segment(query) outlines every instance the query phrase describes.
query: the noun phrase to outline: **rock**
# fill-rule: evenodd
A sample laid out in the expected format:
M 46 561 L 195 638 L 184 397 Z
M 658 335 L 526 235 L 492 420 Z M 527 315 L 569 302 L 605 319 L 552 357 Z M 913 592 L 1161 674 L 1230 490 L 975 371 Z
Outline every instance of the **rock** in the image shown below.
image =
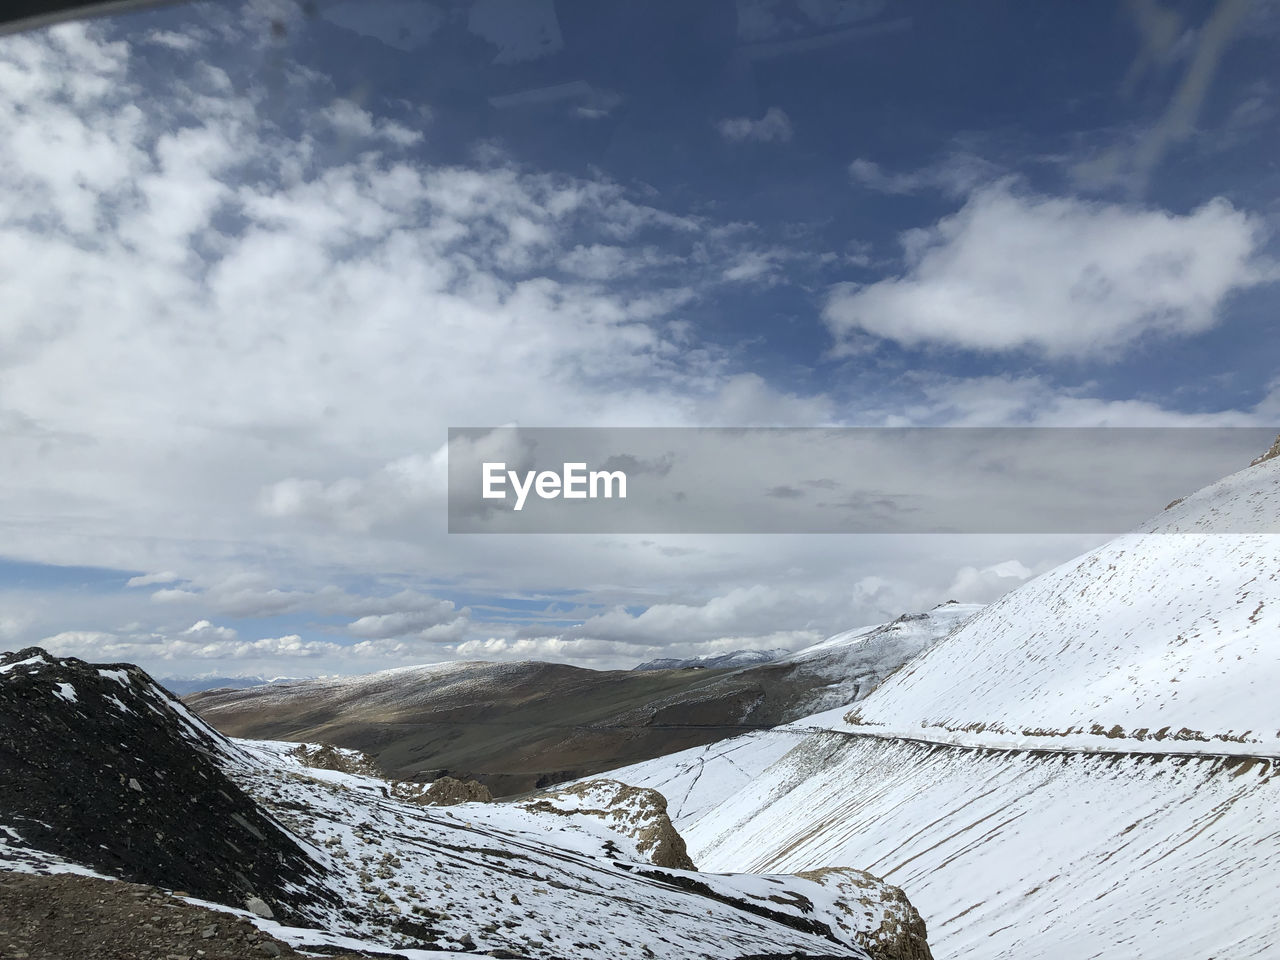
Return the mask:
M 211 924 L 203 928 L 200 935 L 202 939 L 211 939 L 217 935 L 217 927 L 215 924 Z
M 849 868 L 828 868 L 798 873 L 800 877 L 818 882 L 836 894 L 834 908 L 838 915 L 841 911 L 848 920 L 837 919 L 836 923 L 857 939 L 873 960 L 933 960 L 926 938 L 926 925 L 901 889 L 860 870 Z M 870 929 L 864 927 L 868 913 L 879 916 L 879 924 Z
M 324 867 L 232 780 L 224 766 L 239 750 L 193 716 L 140 668 L 127 664 L 92 664 L 32 647 L 13 653 L 0 652 L 0 804 L 6 821 L 39 825 L 24 832 L 23 841 L 36 849 L 122 879 L 189 893 L 204 900 L 239 907 L 249 890 L 272 900 L 276 914 L 299 920 L 311 904 L 338 899 L 323 881 Z M 66 685 L 77 691 L 74 703 L 54 694 Z M 145 905 L 147 893 L 135 901 Z
M 257 950 L 267 956 L 276 957 L 281 956 L 282 951 L 278 945 L 270 940 L 257 945 Z
M 583 815 L 602 820 L 614 831 L 635 840 L 638 851 L 656 866 L 675 869 L 696 870 L 696 866 L 690 858 L 684 841 L 668 817 L 666 798 L 656 790 L 631 786 L 609 778 L 597 778 L 545 794 L 520 804 L 529 809 L 566 815 Z
M 1250 467 L 1266 461 L 1280 456 L 1280 436 L 1278 436 L 1269 449 L 1250 463 Z
M 376 761 L 370 756 L 361 751 L 349 748 L 340 748 L 330 744 L 301 744 L 289 754 L 301 761 L 305 766 L 345 773 L 379 777 L 383 775 Z
M 463 781 L 447 776 L 438 779 L 427 785 L 396 782 L 392 784 L 392 793 L 397 799 L 406 800 L 423 805 L 452 805 L 467 802 L 492 802 L 493 797 L 488 787 L 474 780 Z
M 271 908 L 265 901 L 258 897 L 254 896 L 250 896 L 245 901 L 245 909 L 259 917 L 265 919 L 273 919 L 274 914 Z

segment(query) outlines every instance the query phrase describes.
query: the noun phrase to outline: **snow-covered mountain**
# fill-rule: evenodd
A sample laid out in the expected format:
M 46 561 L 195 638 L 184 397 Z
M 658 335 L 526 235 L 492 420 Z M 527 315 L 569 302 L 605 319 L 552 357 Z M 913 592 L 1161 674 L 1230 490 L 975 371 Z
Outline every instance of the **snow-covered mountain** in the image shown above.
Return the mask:
M 891 732 L 937 740 L 983 744 L 1144 750 L 1155 743 L 1161 751 L 1268 753 L 1280 751 L 1280 721 L 1276 693 L 1280 686 L 1280 535 L 1205 533 L 1207 527 L 1245 528 L 1248 518 L 1280 517 L 1280 458 L 1255 465 L 1183 499 L 1130 535 L 1120 537 L 1006 595 L 897 674 L 849 718 L 855 727 L 882 734 Z
M 205 676 L 201 677 L 162 677 L 158 680 L 166 689 L 181 696 L 203 691 L 221 689 L 242 689 L 296 682 L 308 678 L 291 677 L 238 676 Z
M 815 685 L 814 693 L 786 720 L 791 720 L 820 711 L 850 704 L 867 696 L 889 676 L 956 629 L 983 608 L 981 604 L 948 601 L 927 612 L 901 615 L 892 622 L 846 631 L 780 659 L 777 665 L 789 667 L 794 676 L 820 677 L 824 682 Z
M 777 729 L 614 772 L 616 779 L 668 792 L 672 817 L 702 868 L 795 871 L 841 862 L 865 865 L 908 890 L 924 916 L 937 954 L 958 960 L 1075 960 L 1081 958 L 1276 957 L 1280 923 L 1272 904 L 1280 863 L 1280 634 L 1280 535 L 1215 532 L 1211 529 L 1273 529 L 1280 512 L 1280 458 L 1273 457 L 1183 499 L 1140 528 L 1030 582 L 968 619 L 850 709 L 833 709 Z
M 291 944 L 327 951 L 397 952 L 416 959 L 464 954 L 534 958 L 644 958 L 843 957 L 852 960 L 929 960 L 923 925 L 902 892 L 852 868 L 802 876 L 703 874 L 691 869 L 659 796 L 605 780 L 510 804 L 470 803 L 434 808 L 402 799 L 398 785 L 371 776 L 309 767 L 294 743 L 232 741 L 213 731 L 135 666 L 59 659 L 33 648 L 0 659 L 0 868 L 31 873 L 76 872 L 177 888 L 245 917 Z
M 722 654 L 707 654 L 690 658 L 659 658 L 646 661 L 636 665 L 633 671 L 686 669 L 727 669 L 751 666 L 771 662 L 787 655 L 790 651 L 784 648 L 766 650 L 750 649 L 737 650 Z

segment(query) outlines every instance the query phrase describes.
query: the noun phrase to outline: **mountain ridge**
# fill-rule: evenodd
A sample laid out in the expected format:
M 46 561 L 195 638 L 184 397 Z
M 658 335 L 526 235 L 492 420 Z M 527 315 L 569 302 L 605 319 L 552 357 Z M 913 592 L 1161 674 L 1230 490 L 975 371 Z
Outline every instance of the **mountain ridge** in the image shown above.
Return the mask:
M 1280 719 L 1272 692 L 1280 665 L 1280 642 L 1273 617 L 1280 604 L 1280 535 L 1218 532 L 1254 522 L 1268 530 L 1280 512 L 1280 458 L 1271 457 L 1194 492 L 1137 529 L 1026 583 L 964 622 L 850 708 L 830 709 L 786 725 L 613 772 L 615 778 L 667 792 L 672 819 L 703 869 L 804 869 L 830 862 L 862 862 L 912 892 L 939 953 L 957 960 L 1072 960 L 1084 956 L 1161 960 L 1174 955 L 1270 960 L 1280 929 L 1267 901 L 1280 865 Z
M 389 776 L 406 780 L 451 776 L 481 781 L 498 796 L 514 795 L 765 728 L 856 701 L 905 662 L 981 608 L 977 604 L 944 604 L 924 614 L 902 616 L 893 622 L 838 634 L 818 645 L 763 664 L 725 669 L 602 671 L 545 662 L 505 663 L 461 662 L 397 668 L 372 674 L 242 690 L 208 691 L 186 697 L 186 702 L 222 732 L 239 737 L 331 743 L 371 754 Z

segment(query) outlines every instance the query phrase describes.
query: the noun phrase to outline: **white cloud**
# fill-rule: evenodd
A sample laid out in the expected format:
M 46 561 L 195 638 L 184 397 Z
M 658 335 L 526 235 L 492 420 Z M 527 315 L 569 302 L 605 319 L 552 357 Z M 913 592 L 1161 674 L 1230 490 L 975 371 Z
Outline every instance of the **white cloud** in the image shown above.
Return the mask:
M 452 602 L 438 600 L 432 607 L 418 610 L 364 616 L 348 624 L 346 629 L 353 636 L 372 639 L 394 638 L 414 635 L 421 639 L 445 642 L 455 642 L 462 639 L 468 626 L 466 611 L 458 612 Z
M 8 201 L 0 217 L 0 350 L 4 367 L 1 537 L 9 557 L 147 571 L 134 584 L 162 589 L 101 595 L 6 590 L 5 643 L 49 642 L 62 653 L 172 665 L 234 662 L 234 672 L 348 672 L 453 656 L 545 656 L 620 667 L 657 655 L 791 644 L 939 603 L 963 566 L 981 570 L 1015 556 L 1031 570 L 1079 551 L 1077 540 L 1001 541 L 750 537 L 449 538 L 444 525 L 443 445 L 449 425 L 812 425 L 838 422 L 842 412 L 829 395 L 778 388 L 695 335 L 685 310 L 713 285 L 766 279 L 776 258 L 749 229 L 663 211 L 603 178 L 544 176 L 489 153 L 473 167 L 432 165 L 382 134 L 373 104 L 350 113 L 348 159 L 321 164 L 317 141 L 332 140 L 334 91 L 314 75 L 282 78 L 294 114 L 282 118 L 266 80 L 218 58 L 216 32 L 196 64 L 154 45 L 104 41 L 96 25 L 0 39 L 0 187 Z M 954 419 L 1023 415 L 1100 416 L 1116 409 L 1081 395 L 1055 408 L 1052 389 L 1011 385 L 999 410 L 952 388 L 921 399 L 916 416 Z M 571 584 L 576 612 L 608 639 L 561 629 L 557 610 L 533 611 L 524 621 L 450 605 L 444 596 L 545 596 Z M 135 61 L 154 55 L 177 63 L 164 89 L 140 88 Z M 285 7 L 260 3 L 254 23 L 263 30 Z M 640 629 L 623 609 L 655 607 Z M 233 621 L 280 616 L 278 629 Z
M 720 135 L 731 142 L 786 142 L 791 140 L 793 133 L 791 122 L 785 112 L 777 107 L 770 107 L 760 119 L 745 117 L 722 119 L 717 125 Z
M 137 587 L 166 584 L 174 582 L 181 579 L 177 574 L 168 571 L 141 575 L 130 578 L 126 583 L 126 587 Z
M 89 630 L 70 630 L 42 637 L 37 643 L 57 656 L 77 656 L 89 660 L 138 662 L 164 672 L 197 668 L 214 660 L 239 673 L 272 672 L 283 666 L 315 674 L 331 668 L 344 672 L 358 672 L 414 662 L 429 662 L 440 659 L 441 650 L 427 642 L 378 639 L 350 643 L 304 639 L 299 633 L 248 640 L 237 639 L 234 631 L 213 627 L 206 621 L 178 634 Z
M 232 628 L 214 625 L 208 620 L 201 619 L 182 632 L 182 636 L 196 640 L 208 642 L 217 641 L 234 641 L 237 637 L 237 631 Z
M 1010 560 L 980 569 L 972 566 L 961 567 L 947 591 L 949 598 L 962 602 L 991 602 L 1032 577 L 1034 572 L 1017 560 Z
M 763 250 L 745 250 L 723 270 L 722 276 L 725 281 L 739 283 L 768 283 L 777 279 L 780 269 L 779 262 L 782 258 L 779 251 Z
M 1224 200 L 1214 200 L 1185 215 L 1122 205 L 1020 194 L 1006 181 L 973 193 L 960 212 L 903 236 L 907 269 L 903 275 L 863 286 L 843 285 L 832 291 L 823 314 L 842 351 L 853 351 L 868 335 L 910 346 L 933 344 L 989 351 L 1032 350 L 1053 358 L 1087 356 L 1104 360 L 1145 337 L 1188 336 L 1208 330 L 1218 321 L 1222 304 L 1231 293 L 1273 279 L 1276 273 L 1258 258 L 1264 237 L 1261 223 Z
M 179 32 L 167 30 L 153 30 L 144 35 L 144 42 L 164 47 L 181 52 L 189 52 L 199 48 L 203 41 L 203 31 L 195 31 Z
M 412 130 L 398 123 L 382 118 L 377 118 L 350 100 L 340 99 L 335 101 L 321 114 L 338 133 L 346 137 L 368 139 L 384 139 L 397 146 L 406 147 L 414 145 L 424 138 L 420 131 Z

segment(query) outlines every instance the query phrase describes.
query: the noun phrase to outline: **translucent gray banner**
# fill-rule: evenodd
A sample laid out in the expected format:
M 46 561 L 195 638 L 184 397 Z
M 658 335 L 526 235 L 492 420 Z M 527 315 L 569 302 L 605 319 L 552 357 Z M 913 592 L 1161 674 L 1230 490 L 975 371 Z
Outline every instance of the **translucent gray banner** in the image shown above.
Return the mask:
M 454 428 L 449 431 L 449 529 L 450 533 L 1117 533 L 1131 530 L 1172 502 L 1249 465 L 1277 436 L 1272 428 L 538 428 Z M 1226 533 L 1280 532 L 1279 495 L 1258 506 L 1211 510 L 1187 530 Z M 1259 479 L 1270 474 L 1270 466 L 1257 468 Z

